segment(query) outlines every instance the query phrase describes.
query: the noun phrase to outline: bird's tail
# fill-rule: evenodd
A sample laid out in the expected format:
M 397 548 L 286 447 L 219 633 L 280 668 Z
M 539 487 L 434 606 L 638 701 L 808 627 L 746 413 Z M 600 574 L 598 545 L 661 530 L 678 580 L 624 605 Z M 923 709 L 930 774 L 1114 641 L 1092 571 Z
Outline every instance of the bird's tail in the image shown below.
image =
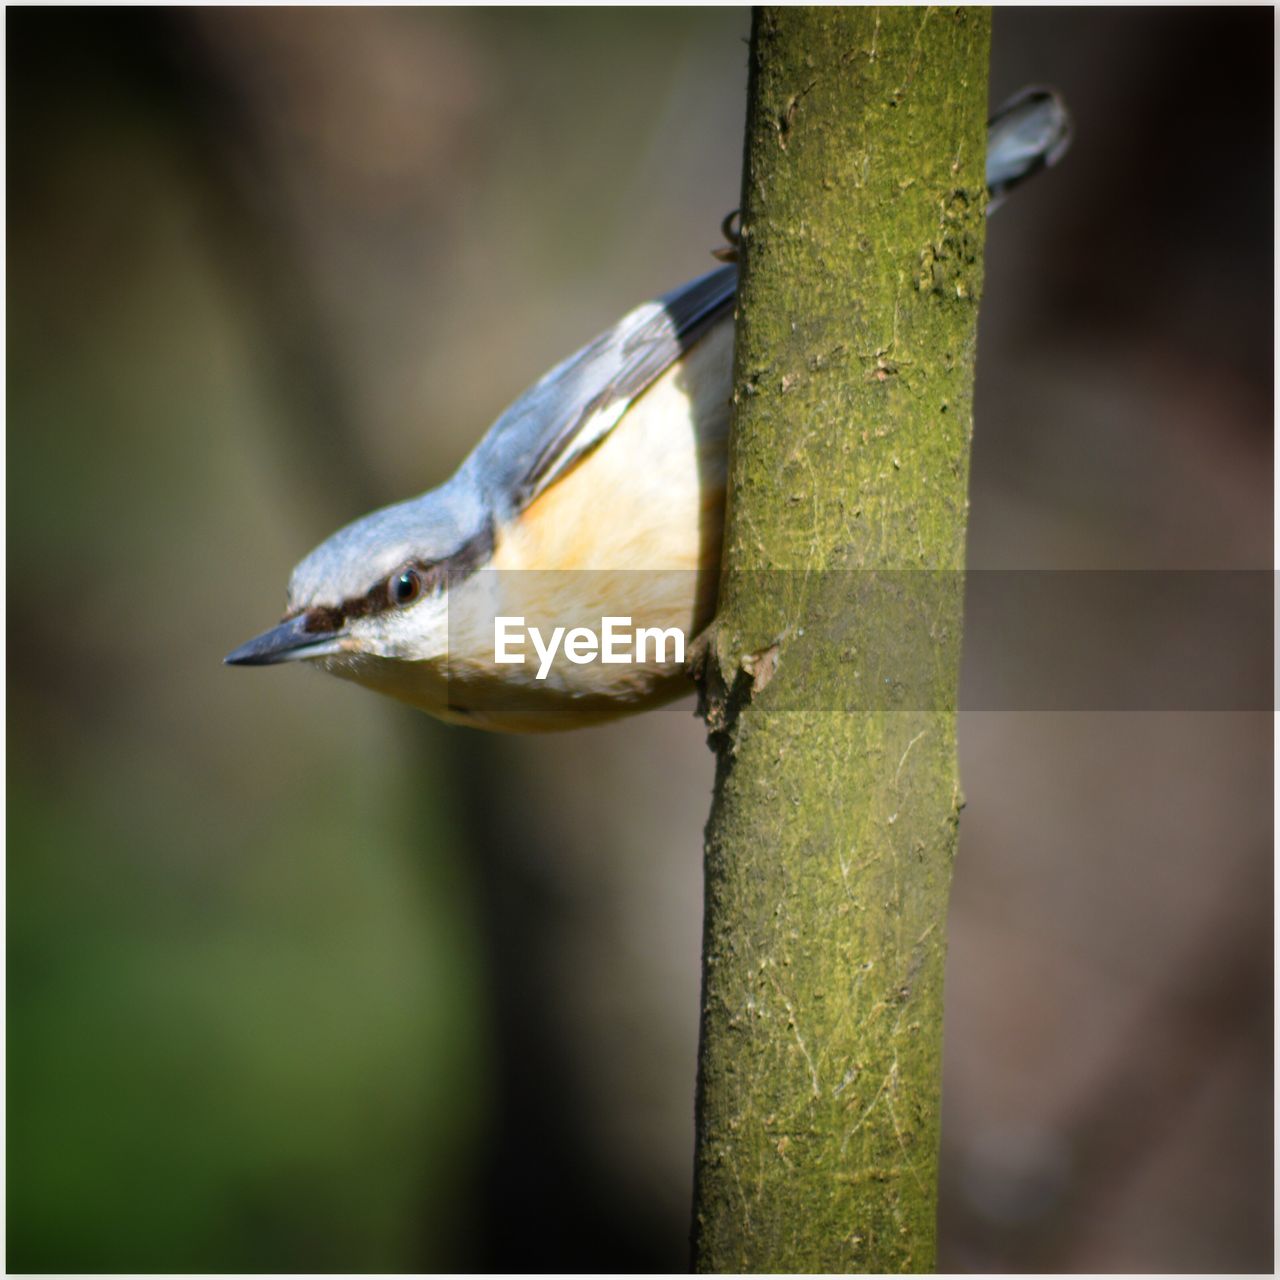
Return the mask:
M 1022 89 L 998 108 L 988 121 L 988 144 L 986 166 L 986 181 L 991 197 L 987 212 L 992 212 L 1015 186 L 1042 169 L 1056 164 L 1070 146 L 1073 130 L 1071 118 L 1061 97 L 1051 89 L 1033 86 Z

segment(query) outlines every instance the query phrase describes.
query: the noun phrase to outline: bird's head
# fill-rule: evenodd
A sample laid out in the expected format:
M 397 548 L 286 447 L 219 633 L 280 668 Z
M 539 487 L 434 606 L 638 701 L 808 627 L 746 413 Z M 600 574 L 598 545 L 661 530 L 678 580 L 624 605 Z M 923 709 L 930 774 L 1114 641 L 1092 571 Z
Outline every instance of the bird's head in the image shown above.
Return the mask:
M 333 673 L 383 688 L 389 664 L 444 664 L 448 655 L 448 610 L 450 585 L 471 575 L 489 559 L 493 545 L 492 521 L 478 514 L 476 502 L 445 488 L 373 513 L 339 530 L 305 557 L 292 572 L 284 620 L 234 651 L 224 660 L 231 665 L 266 665 L 292 661 L 312 661 Z

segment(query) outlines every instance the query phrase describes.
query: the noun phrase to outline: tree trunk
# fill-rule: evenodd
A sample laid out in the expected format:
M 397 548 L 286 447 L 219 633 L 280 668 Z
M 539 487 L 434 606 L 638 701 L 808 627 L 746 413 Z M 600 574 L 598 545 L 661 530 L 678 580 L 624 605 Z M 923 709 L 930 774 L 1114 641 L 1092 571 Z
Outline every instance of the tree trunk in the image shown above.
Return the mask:
M 806 1272 L 932 1270 L 934 1261 L 945 916 L 960 805 L 955 744 L 955 707 L 977 308 L 982 276 L 986 76 L 991 16 L 986 9 L 764 9 L 753 20 L 728 506 L 719 612 L 703 658 L 703 706 L 719 765 L 706 842 L 706 909 L 696 1177 L 695 1262 L 699 1271 Z

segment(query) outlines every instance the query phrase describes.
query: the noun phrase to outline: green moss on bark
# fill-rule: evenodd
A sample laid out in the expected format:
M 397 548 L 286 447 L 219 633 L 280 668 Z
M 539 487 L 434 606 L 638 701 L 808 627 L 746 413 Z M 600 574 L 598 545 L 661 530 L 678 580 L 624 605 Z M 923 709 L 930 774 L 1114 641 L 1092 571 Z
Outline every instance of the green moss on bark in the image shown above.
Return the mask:
M 759 9 L 753 27 L 729 499 L 720 608 L 704 662 L 704 704 L 718 758 L 716 795 L 707 835 L 703 1041 L 700 1067 L 695 1247 L 699 1271 L 919 1271 L 934 1267 L 945 914 L 959 807 L 954 712 L 975 341 L 982 264 L 988 11 L 983 9 L 804 9 Z M 944 584 L 908 607 L 849 607 L 866 572 Z

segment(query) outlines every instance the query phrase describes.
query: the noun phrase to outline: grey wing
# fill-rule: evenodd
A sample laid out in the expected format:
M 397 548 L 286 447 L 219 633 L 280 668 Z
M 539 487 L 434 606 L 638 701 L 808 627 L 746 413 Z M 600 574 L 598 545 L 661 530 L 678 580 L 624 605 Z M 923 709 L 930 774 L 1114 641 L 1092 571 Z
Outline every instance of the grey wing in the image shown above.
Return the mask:
M 543 489 L 605 438 L 632 403 L 731 307 L 737 284 L 737 267 L 729 266 L 711 272 L 634 311 L 546 375 L 502 414 L 462 468 L 494 507 L 511 513 L 529 504 Z

